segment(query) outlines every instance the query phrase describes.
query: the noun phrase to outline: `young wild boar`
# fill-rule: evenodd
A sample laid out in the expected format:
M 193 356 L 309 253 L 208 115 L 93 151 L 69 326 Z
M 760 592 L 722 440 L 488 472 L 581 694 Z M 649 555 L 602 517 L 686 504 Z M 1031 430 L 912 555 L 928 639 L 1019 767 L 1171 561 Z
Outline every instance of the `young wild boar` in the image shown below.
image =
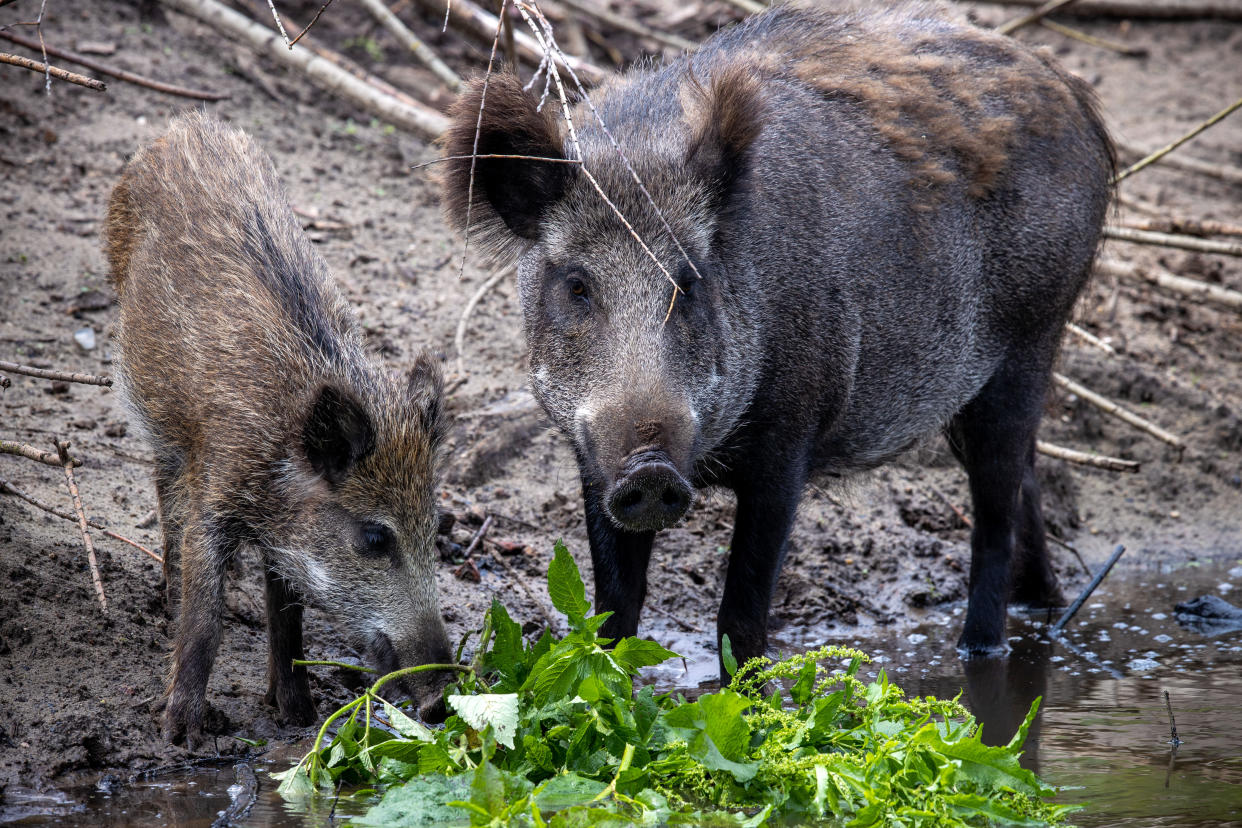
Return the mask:
M 181 557 L 182 600 L 164 723 L 167 738 L 195 743 L 202 737 L 207 682 L 220 638 L 225 570 L 242 543 L 262 550 L 270 653 L 268 701 L 291 723 L 310 724 L 315 715 L 305 669 L 290 662 L 303 657 L 301 631 L 303 598 L 329 609 L 353 643 L 382 671 L 450 659 L 435 583 L 435 456 L 441 437 L 442 380 L 437 364 L 423 355 L 405 378 L 390 377 L 366 358 L 357 320 L 295 218 L 271 161 L 247 135 L 202 115 L 175 118 L 166 134 L 132 158 L 112 195 L 107 218 L 107 252 L 120 305 L 121 375 L 134 418 L 147 434 L 156 460 L 155 480 L 164 539 L 166 580 L 170 562 Z M 435 706 L 438 684 L 427 678 L 407 685 L 406 692 Z
M 478 158 L 470 202 L 470 159 L 447 161 L 444 185 L 448 216 L 460 229 L 469 209 L 474 233 L 496 255 L 517 255 L 533 390 L 553 421 L 571 438 L 579 461 L 599 609 L 614 611 L 602 635 L 635 634 L 654 532 L 680 521 L 692 503 L 692 486 L 724 486 L 736 492 L 737 512 L 717 633 L 729 635 L 738 661 L 764 653 L 770 599 L 802 491 L 810 475 L 838 476 L 878 466 L 940 428 L 969 474 L 975 513 L 969 607 L 959 647 L 974 654 L 1004 652 L 1007 601 L 1051 603 L 1060 599 L 1046 552 L 1034 463 L 1035 435 L 1063 325 L 1088 275 L 1110 193 L 1112 148 L 1089 88 L 1040 54 L 1002 36 L 951 22 L 926 3 L 835 14 L 783 6 L 753 17 L 666 66 L 635 69 L 593 93 L 595 106 L 662 214 L 667 228 L 584 105 L 573 114 L 585 166 L 508 158 Z M 477 153 L 576 159 L 578 151 L 551 102 L 542 109 L 512 76 L 493 76 L 487 89 Z M 444 154 L 471 154 L 483 85 L 477 80 L 457 103 Z M 589 172 L 653 251 L 654 262 L 591 185 Z

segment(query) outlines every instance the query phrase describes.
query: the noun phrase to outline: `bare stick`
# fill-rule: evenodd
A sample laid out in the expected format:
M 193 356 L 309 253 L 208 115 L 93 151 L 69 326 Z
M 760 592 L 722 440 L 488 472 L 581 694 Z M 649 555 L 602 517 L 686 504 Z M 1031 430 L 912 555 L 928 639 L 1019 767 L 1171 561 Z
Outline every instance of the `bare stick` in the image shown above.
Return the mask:
M 1163 693 L 1170 722 L 1171 737 L 1169 741 L 1175 748 L 1184 742 L 1179 738 L 1172 707 L 1169 692 L 1165 689 Z
M 514 154 L 485 153 L 460 155 L 444 156 L 409 167 L 412 170 L 421 169 L 438 163 L 455 160 L 478 159 L 505 159 L 538 161 L 557 164 L 581 165 L 581 160 L 573 159 L 537 156 Z
M 1117 17 L 1143 19 L 1187 19 L 1210 18 L 1229 20 L 1242 20 L 1242 7 L 1235 2 L 1192 2 L 1188 0 L 1164 3 L 1151 0 L 1083 0 L 1063 10 L 1067 14 L 1083 17 Z M 988 0 L 990 4 L 1032 8 L 1044 5 L 1043 0 Z
M 1107 575 L 1125 551 L 1125 546 L 1118 544 L 1109 559 L 1102 567 L 1060 618 L 1049 630 L 1049 636 L 1057 636 L 1078 611 Z
M 110 377 L 93 375 L 85 373 L 69 372 L 50 369 L 44 369 L 0 360 L 0 368 L 9 372 L 44 379 L 109 387 L 114 383 Z
M 1203 253 L 1236 256 L 1242 256 L 1242 243 L 1229 242 L 1201 239 L 1189 236 L 1143 230 L 1117 226 L 1106 226 L 1103 234 L 1109 238 L 1133 243 L 1178 248 Z
M 423 105 L 401 100 L 355 77 L 325 58 L 307 51 L 284 49 L 273 31 L 214 0 L 164 0 L 165 4 L 204 22 L 233 39 L 239 40 L 255 51 L 267 55 L 283 65 L 301 72 L 317 85 L 392 124 L 427 139 L 438 137 L 449 125 L 444 115 Z
M 930 490 L 944 503 L 950 508 L 966 527 L 973 528 L 973 523 L 963 510 L 950 500 L 938 487 L 929 484 Z
M 464 552 L 464 557 L 470 558 L 483 540 L 491 526 L 493 522 L 493 517 L 489 514 L 474 535 Z
M 299 34 L 290 41 L 290 48 L 298 43 L 302 38 L 317 21 L 324 12 L 331 4 L 334 0 L 327 0 L 321 6 L 310 21 L 299 33 Z
M 1242 236 L 1242 225 L 1204 219 L 1194 219 L 1178 217 L 1160 217 L 1162 218 L 1134 219 L 1123 221 L 1120 226 L 1137 230 L 1143 230 L 1161 233 L 1178 233 L 1201 236 L 1223 235 L 1232 236 Z M 1132 206 L 1122 199 L 1122 203 L 1128 206 Z M 1141 209 L 1134 205 L 1133 209 Z
M 615 13 L 604 7 L 597 5 L 591 0 L 558 0 L 562 5 L 597 19 L 613 27 L 641 37 L 650 39 L 682 51 L 689 51 L 695 48 L 697 44 L 680 36 L 652 29 L 629 17 Z
M 55 454 L 42 451 L 32 446 L 4 440 L 0 440 L 0 454 L 8 454 L 25 457 L 40 463 L 58 467 L 62 465 L 60 458 Z M 80 461 L 73 460 L 73 465 L 80 465 Z
M 1176 275 L 1157 267 L 1141 267 L 1133 263 L 1107 259 L 1096 262 L 1096 271 L 1120 279 L 1147 282 L 1182 296 L 1211 301 L 1235 309 L 1242 309 L 1242 292 L 1232 290 L 1224 287 Z
M 65 441 L 56 441 L 55 445 L 65 473 L 68 487 L 77 516 L 96 592 L 104 612 L 107 613 L 107 603 L 93 545 L 88 530 L 88 526 L 78 489 L 72 471 L 74 462 L 68 453 L 69 443 Z
M 1096 47 L 1116 52 L 1126 56 L 1137 57 L 1144 57 L 1148 55 L 1148 50 L 1143 47 L 1135 46 L 1104 38 L 1098 37 L 1047 19 L 1042 19 L 1038 21 L 1040 25 L 1062 35 Z
M 1071 322 L 1066 325 L 1069 331 L 1089 344 L 1111 355 L 1116 355 L 1117 351 L 1113 346 L 1086 330 Z
M 470 317 L 475 307 L 484 296 L 510 273 L 511 268 L 505 268 L 495 273 L 478 288 L 468 301 L 459 319 L 455 334 L 454 341 L 457 357 L 457 368 L 459 376 L 466 376 L 464 357 L 464 339 Z
M 461 88 L 462 83 L 461 78 L 438 57 L 433 50 L 412 31 L 380 0 L 358 0 L 364 7 L 451 90 L 455 92 Z
M 69 82 L 97 91 L 105 91 L 107 87 L 103 82 L 44 63 L 20 56 L 8 53 L 0 52 L 0 63 L 18 66 Z
M 1187 133 L 1132 165 L 1114 177 L 1113 182 L 1115 184 L 1153 163 L 1179 147 L 1242 107 L 1242 97 L 1232 104 L 1201 123 Z
M 1072 545 L 1062 540 L 1056 536 L 1046 531 L 1045 538 L 1058 546 L 1067 550 L 1072 553 L 1082 568 L 1085 574 L 1089 577 L 1091 576 L 1091 571 L 1076 548 Z
M 99 73 L 165 93 L 193 99 L 215 101 L 229 98 L 229 94 L 181 87 L 155 80 L 124 70 L 114 68 L 105 63 L 68 50 L 46 46 L 48 54 L 88 68 Z M 8 32 L 0 31 L 0 37 L 28 48 L 40 48 L 36 41 Z
M 669 612 L 656 604 L 652 603 L 644 607 L 645 610 L 655 613 L 678 625 L 685 631 L 700 634 L 705 634 L 705 631 L 687 620 L 679 616 Z
M 1037 453 L 1075 464 L 1104 469 L 1111 471 L 1135 473 L 1141 469 L 1138 462 L 1101 455 L 1090 454 L 1041 441 L 1037 441 L 1036 446 Z
M 724 0 L 724 1 L 747 14 L 757 14 L 768 8 L 755 0 Z
M 77 523 L 77 517 L 57 509 L 23 492 L 4 479 L 0 477 L 0 493 L 10 494 L 41 510 L 71 522 Z M 99 522 L 87 519 L 89 526 L 109 537 L 127 544 L 135 548 L 162 564 L 163 557 L 131 539 L 114 532 Z
M 1224 164 L 1207 162 L 1195 158 L 1178 155 L 1170 155 L 1159 159 L 1158 163 L 1162 166 L 1177 170 L 1216 178 L 1231 184 L 1242 185 L 1242 168 Z M 1146 156 L 1148 152 L 1138 147 L 1118 141 L 1117 147 L 1124 152 L 1140 158 Z
M 1176 436 L 1064 375 L 1053 372 L 1052 377 L 1056 384 L 1079 397 L 1088 403 L 1180 450 L 1184 450 L 1185 446 L 1184 442 Z
M 1008 35 L 1025 26 L 1041 20 L 1045 15 L 1076 2 L 1076 0 L 1050 0 L 1041 5 L 1032 12 L 1012 19 L 998 26 L 996 32 Z
M 274 4 L 274 0 L 267 0 L 270 9 L 280 34 L 283 39 L 285 44 L 288 49 L 292 50 L 292 45 Z

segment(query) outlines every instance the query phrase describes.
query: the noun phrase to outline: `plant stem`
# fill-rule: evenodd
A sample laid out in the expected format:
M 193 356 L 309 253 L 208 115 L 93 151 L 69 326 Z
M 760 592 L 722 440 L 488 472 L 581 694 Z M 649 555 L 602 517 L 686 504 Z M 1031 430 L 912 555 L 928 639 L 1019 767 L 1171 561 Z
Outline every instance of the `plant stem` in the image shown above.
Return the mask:
M 304 660 L 296 659 L 292 662 L 294 666 L 330 666 L 364 672 L 373 673 L 377 672 L 374 668 L 337 661 L 329 660 Z

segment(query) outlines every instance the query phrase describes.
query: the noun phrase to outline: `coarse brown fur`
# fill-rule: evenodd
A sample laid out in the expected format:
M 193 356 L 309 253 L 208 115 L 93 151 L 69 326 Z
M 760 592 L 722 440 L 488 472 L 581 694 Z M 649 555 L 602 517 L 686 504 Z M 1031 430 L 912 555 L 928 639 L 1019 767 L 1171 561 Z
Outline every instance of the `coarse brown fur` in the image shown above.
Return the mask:
M 304 668 L 294 668 L 290 660 L 301 657 L 301 599 L 311 600 L 334 612 L 354 642 L 382 669 L 447 659 L 448 651 L 434 583 L 435 469 L 442 434 L 440 370 L 422 355 L 405 378 L 388 377 L 366 358 L 356 317 L 295 219 L 273 165 L 248 136 L 203 115 L 174 118 L 167 133 L 132 158 L 108 205 L 106 249 L 120 303 L 119 339 L 123 385 L 136 422 L 145 430 L 156 457 L 155 479 L 166 554 L 165 576 L 171 588 L 170 566 L 180 557 L 182 602 L 164 723 L 169 738 L 198 740 L 204 724 L 206 684 L 220 636 L 224 569 L 240 544 L 256 545 L 264 554 L 270 643 L 269 698 L 292 723 L 308 724 L 315 715 Z M 435 692 L 429 682 L 414 692 Z

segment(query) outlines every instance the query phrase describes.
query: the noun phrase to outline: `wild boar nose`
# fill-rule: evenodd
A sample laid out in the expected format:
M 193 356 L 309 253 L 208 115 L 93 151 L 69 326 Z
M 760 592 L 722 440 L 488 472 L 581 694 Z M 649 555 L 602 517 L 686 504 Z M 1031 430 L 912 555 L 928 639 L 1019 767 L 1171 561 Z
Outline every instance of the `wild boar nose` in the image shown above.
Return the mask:
M 650 531 L 666 528 L 674 524 L 686 514 L 691 500 L 691 487 L 675 468 L 663 452 L 650 452 L 632 460 L 608 499 L 608 509 L 615 521 L 631 531 Z

